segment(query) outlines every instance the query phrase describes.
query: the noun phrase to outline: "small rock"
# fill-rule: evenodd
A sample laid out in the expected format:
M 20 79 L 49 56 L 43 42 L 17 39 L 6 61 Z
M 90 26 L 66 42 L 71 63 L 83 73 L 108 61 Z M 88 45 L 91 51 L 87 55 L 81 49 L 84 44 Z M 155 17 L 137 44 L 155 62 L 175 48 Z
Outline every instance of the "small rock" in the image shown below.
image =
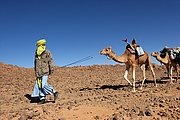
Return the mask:
M 33 112 L 40 113 L 38 114 L 43 114 L 44 109 L 41 107 L 35 107 L 34 109 L 33 107 Z
M 100 118 L 97 114 L 94 118 L 95 120 L 99 120 Z
M 159 101 L 160 103 L 164 103 L 166 101 L 164 99 L 160 99 Z
M 68 106 L 68 108 L 66 109 L 71 110 L 72 108 L 72 106 Z
M 162 116 L 167 117 L 167 113 L 163 111 L 161 111 L 156 114 L 160 115 L 162 118 Z
M 116 113 L 114 113 L 112 119 L 113 120 L 120 120 L 118 118 L 118 114 Z
M 164 105 L 163 104 L 159 104 L 159 107 L 164 107 Z
M 139 116 L 144 116 L 144 115 L 143 111 L 139 111 L 138 117 Z
M 177 97 L 176 100 L 180 100 L 180 97 Z
M 60 118 L 57 120 L 67 120 L 64 118 Z
M 180 90 L 180 89 L 179 85 L 176 89 Z
M 145 112 L 144 112 L 146 116 L 152 116 L 152 111 L 149 109 L 145 109 Z

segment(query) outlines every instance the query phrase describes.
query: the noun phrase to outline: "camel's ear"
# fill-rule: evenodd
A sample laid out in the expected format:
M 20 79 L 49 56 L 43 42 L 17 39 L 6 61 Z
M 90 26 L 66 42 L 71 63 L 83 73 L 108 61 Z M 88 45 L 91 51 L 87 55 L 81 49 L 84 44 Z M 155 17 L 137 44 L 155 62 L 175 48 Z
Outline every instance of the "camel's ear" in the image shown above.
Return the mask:
M 108 51 L 111 50 L 111 46 L 110 46 L 106 48 Z
M 112 49 L 112 46 L 107 47 L 111 49 Z

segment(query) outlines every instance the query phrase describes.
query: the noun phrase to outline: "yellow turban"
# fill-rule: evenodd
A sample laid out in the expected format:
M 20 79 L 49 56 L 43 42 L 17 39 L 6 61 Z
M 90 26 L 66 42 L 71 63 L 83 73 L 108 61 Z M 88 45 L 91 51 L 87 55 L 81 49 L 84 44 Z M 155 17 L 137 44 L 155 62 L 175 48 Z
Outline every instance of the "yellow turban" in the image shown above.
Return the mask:
M 46 40 L 44 39 L 40 39 L 42 40 L 37 41 L 36 46 L 38 46 L 38 47 L 44 44 L 46 44 Z

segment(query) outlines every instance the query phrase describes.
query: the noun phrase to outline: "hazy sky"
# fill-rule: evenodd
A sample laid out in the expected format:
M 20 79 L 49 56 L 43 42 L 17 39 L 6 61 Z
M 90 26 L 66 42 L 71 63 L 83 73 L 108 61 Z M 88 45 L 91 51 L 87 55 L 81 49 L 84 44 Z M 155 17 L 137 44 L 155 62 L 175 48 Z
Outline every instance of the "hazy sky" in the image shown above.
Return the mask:
M 43 38 L 47 39 L 47 47 L 52 53 L 56 65 L 61 66 L 68 64 L 88 56 L 92 56 L 93 59 L 74 65 L 84 65 L 107 64 L 116 64 L 115 62 L 107 60 L 105 56 L 98 55 L 100 50 L 111 45 L 113 50 L 119 55 L 120 55 L 124 52 L 126 44 L 121 41 L 123 39 L 127 37 L 130 43 L 134 37 L 138 42 L 149 54 L 153 51 L 159 51 L 166 45 L 170 47 L 176 47 L 180 46 L 180 0 L 0 0 L 0 62 L 26 67 L 34 67 L 34 53 L 36 49 L 35 45 L 38 39 Z M 159 63 L 155 59 L 151 57 L 155 63 Z

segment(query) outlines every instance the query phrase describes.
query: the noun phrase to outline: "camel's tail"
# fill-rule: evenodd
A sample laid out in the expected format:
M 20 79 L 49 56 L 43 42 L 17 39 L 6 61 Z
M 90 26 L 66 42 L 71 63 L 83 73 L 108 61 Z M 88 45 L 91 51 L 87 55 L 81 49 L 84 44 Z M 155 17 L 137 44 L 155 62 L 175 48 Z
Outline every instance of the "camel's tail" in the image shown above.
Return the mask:
M 149 64 L 145 64 L 145 69 L 148 70 L 149 68 Z
M 152 62 L 151 58 L 147 52 L 144 53 L 147 54 L 147 58 L 145 64 L 145 66 L 146 70 L 152 68 L 153 66 L 152 67 Z
M 151 69 L 149 68 L 154 67 L 152 65 L 152 61 L 149 55 L 148 55 L 145 66 L 146 70 Z

